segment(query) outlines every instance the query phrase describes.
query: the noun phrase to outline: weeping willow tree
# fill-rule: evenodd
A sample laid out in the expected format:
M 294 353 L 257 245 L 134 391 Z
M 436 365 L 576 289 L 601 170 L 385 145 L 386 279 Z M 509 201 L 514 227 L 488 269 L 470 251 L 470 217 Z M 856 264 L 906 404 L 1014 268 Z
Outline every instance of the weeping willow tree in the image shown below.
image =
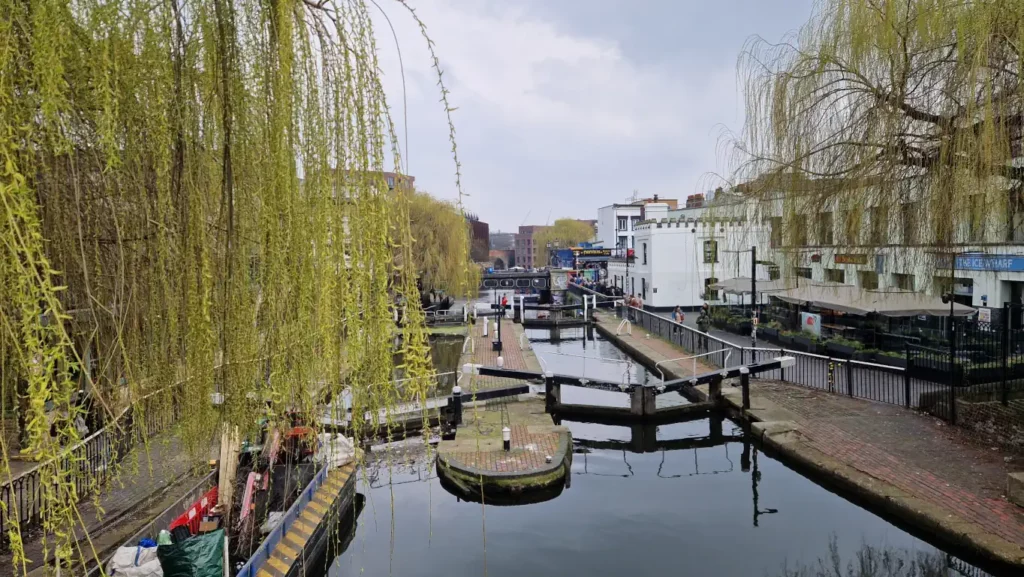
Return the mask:
M 1024 240 L 1024 3 L 1014 0 L 821 0 L 811 19 L 792 40 L 775 45 L 757 39 L 748 45 L 739 66 L 745 84 L 747 125 L 735 142 L 736 179 L 745 183 L 737 189 L 760 202 L 761 220 L 774 217 L 772 242 L 778 246 L 838 245 L 873 250 L 890 245 L 931 247 L 927 252 L 952 252 L 965 246 Z M 901 253 L 894 248 L 889 251 L 897 259 Z
M 466 272 L 475 270 L 470 255 L 471 236 L 468 221 L 460 207 L 455 203 L 436 198 L 425 192 L 404 188 L 401 192 L 408 207 L 408 221 L 412 237 L 412 250 L 411 257 L 424 290 L 440 289 L 456 295 L 469 295 L 476 289 L 477 283 L 474 275 Z
M 121 427 L 120 410 L 134 406 L 137 421 L 153 413 L 177 414 L 176 431 L 191 454 L 204 459 L 223 422 L 251 431 L 261 416 L 279 422 L 291 408 L 310 411 L 348 386 L 351 390 L 355 433 L 365 426 L 362 416 L 429 390 L 431 371 L 416 282 L 408 204 L 390 193 L 382 175 L 400 164 L 379 74 L 372 22 L 363 0 L 109 0 L 0 0 L 0 381 L 5 412 L 16 408 L 24 424 L 23 453 L 40 463 L 41 523 L 48 547 L 69 555 L 81 495 L 82 454 L 63 452 L 80 440 L 73 397 L 80 387 L 90 391 L 108 426 Z M 398 300 L 410 303 L 399 340 L 407 383 L 400 393 L 392 382 L 395 335 L 391 309 Z M 18 572 L 26 572 L 17 510 L 6 510 L 8 536 Z M 5 481 L 10 478 L 10 447 L 3 445 Z M 210 402 L 214 392 L 224 399 L 219 407 Z

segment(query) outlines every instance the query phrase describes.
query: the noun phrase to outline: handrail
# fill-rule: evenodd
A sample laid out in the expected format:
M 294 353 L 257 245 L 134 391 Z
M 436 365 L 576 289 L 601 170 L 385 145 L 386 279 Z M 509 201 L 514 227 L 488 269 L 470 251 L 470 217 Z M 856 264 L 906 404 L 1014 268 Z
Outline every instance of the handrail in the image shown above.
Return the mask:
M 698 358 L 715 354 L 721 354 L 724 350 L 726 354 L 722 368 L 728 368 L 728 363 L 732 353 L 732 349 L 720 349 L 714 351 L 682 357 L 674 359 L 665 359 L 655 364 L 655 369 L 659 371 L 662 381 L 665 380 L 663 371 L 658 367 L 663 363 L 692 359 L 693 361 L 693 375 L 697 375 L 696 364 Z
M 621 335 L 624 326 L 627 330 L 627 334 L 632 335 L 632 323 L 627 319 L 623 318 L 620 322 L 616 330 L 616 335 Z

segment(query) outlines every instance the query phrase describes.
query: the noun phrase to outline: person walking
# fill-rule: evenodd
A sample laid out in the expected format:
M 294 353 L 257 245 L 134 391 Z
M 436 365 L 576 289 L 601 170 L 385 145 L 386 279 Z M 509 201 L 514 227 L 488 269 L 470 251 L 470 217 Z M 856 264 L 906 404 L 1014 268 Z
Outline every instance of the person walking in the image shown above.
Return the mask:
M 710 327 L 710 315 L 708 303 L 704 303 L 697 319 L 698 330 L 702 333 L 698 337 L 698 347 L 702 347 L 703 351 L 706 351 L 708 346 L 707 333 Z

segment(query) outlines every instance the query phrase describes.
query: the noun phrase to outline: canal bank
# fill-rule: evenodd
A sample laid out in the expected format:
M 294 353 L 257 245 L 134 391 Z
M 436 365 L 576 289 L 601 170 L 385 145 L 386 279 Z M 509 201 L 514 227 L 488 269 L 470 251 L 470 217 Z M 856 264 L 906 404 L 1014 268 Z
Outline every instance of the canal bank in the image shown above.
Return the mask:
M 957 430 L 933 419 L 895 406 L 854 399 L 790 384 L 756 379 L 751 381 L 751 409 L 742 412 L 739 389 L 726 388 L 724 399 L 752 429 L 766 448 L 776 452 L 782 461 L 799 469 L 820 483 L 915 531 L 926 539 L 967 552 L 975 558 L 1014 572 L 1024 567 L 1024 511 L 1004 499 L 1007 474 L 1019 466 L 989 448 L 976 446 L 960 436 Z M 599 333 L 649 366 L 686 355 L 686 351 L 637 329 L 630 335 L 616 335 L 619 319 L 609 314 L 600 314 L 596 326 Z

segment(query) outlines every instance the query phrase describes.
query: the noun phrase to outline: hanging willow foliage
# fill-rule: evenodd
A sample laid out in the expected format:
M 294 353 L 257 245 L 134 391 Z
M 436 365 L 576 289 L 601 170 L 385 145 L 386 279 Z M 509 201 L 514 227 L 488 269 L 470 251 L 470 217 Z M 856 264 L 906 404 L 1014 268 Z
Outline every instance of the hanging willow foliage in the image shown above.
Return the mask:
M 365 412 L 372 415 L 404 398 L 426 394 L 432 372 L 416 280 L 407 203 L 394 201 L 381 172 L 401 164 L 381 84 L 370 17 L 363 0 L 76 0 L 0 0 L 0 372 L 5 411 L 16 403 L 25 423 L 23 450 L 44 463 L 78 440 L 72 396 L 82 386 L 92 391 L 108 420 L 147 393 L 164 390 L 165 406 L 146 405 L 148 411 L 174 411 L 180 437 L 192 454 L 204 458 L 223 422 L 251 431 L 260 416 L 282 421 L 287 410 L 298 407 L 314 414 L 322 402 L 350 386 L 357 435 Z M 43 467 L 43 529 L 57 548 L 68 548 L 77 519 L 72 467 Z M 407 303 L 406 322 L 400 332 L 404 375 L 415 383 L 400 393 L 393 383 L 395 334 L 392 310 L 396 302 Z M 15 513 L 10 511 L 12 546 L 21 572 L 25 571 Z M 449 254 L 455 267 L 469 274 L 468 252 Z M 215 390 L 225 395 L 221 408 L 210 403 Z M 53 414 L 59 436 L 50 437 Z
M 779 239 L 786 245 L 809 234 L 811 245 L 831 238 L 831 227 L 819 234 L 810 225 L 817 213 L 835 213 L 837 242 L 847 246 L 928 245 L 945 252 L 970 244 L 1024 240 L 1024 4 L 1018 0 L 821 0 L 814 15 L 792 42 L 771 44 L 756 39 L 743 54 L 740 70 L 746 84 L 747 125 L 736 145 L 737 180 L 748 181 L 741 190 L 759 200 L 770 216 L 781 216 L 788 232 Z

